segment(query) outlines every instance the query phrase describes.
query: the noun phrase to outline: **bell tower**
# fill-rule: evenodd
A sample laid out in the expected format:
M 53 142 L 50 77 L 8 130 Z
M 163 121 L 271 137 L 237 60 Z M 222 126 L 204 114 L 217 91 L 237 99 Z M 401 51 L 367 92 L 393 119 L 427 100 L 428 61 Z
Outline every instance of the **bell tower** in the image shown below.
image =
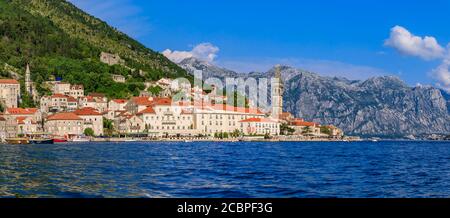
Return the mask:
M 281 116 L 283 112 L 283 96 L 284 88 L 283 83 L 281 77 L 281 67 L 282 66 L 278 65 L 275 68 L 275 78 L 272 79 L 272 115 L 271 113 L 272 118 L 276 119 L 280 119 Z
M 25 78 L 25 87 L 27 92 L 31 95 L 33 95 L 33 91 L 32 84 L 33 86 L 31 79 L 31 73 L 30 68 L 28 63 L 26 67 Z

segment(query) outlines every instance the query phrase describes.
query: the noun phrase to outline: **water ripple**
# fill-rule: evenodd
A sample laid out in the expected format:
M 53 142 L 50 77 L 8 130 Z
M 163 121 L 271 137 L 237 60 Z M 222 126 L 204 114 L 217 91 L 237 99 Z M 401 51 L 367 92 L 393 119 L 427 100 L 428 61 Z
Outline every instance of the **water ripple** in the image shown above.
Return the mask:
M 52 197 L 75 198 L 130 197 L 136 198 L 195 197 L 223 197 L 227 198 L 242 197 L 321 197 L 450 197 L 450 142 L 391 142 L 325 143 L 321 142 L 299 143 L 205 143 L 137 142 L 135 143 L 108 143 L 70 144 L 34 146 L 28 145 L 20 146 L 0 145 L 0 197 Z

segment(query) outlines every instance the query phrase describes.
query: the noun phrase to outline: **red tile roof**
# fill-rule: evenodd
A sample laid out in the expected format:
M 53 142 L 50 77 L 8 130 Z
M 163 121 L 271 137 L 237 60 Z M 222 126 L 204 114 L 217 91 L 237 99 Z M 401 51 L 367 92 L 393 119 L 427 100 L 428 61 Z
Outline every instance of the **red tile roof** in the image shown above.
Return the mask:
M 154 105 L 172 105 L 172 99 L 168 98 L 155 98 L 153 102 Z
M 125 99 L 114 99 L 111 101 L 113 101 L 119 104 L 123 104 L 127 102 L 127 100 Z
M 313 127 L 318 125 L 317 123 L 311 122 L 307 122 L 298 120 L 296 121 L 291 122 L 291 125 L 298 126 L 302 126 Z
M 83 120 L 79 116 L 74 113 L 59 113 L 52 115 L 47 118 L 49 121 L 62 120 Z
M 62 94 L 60 94 L 56 93 L 58 94 L 54 94 L 50 97 L 53 98 L 69 98 L 69 96 Z
M 0 84 L 18 84 L 20 83 L 16 80 L 12 79 L 0 79 Z
M 250 123 L 253 122 L 271 122 L 275 123 L 276 121 L 270 119 L 264 118 L 251 118 L 244 120 L 238 122 Z
M 77 102 L 77 99 L 73 98 L 75 97 L 69 96 L 68 98 L 68 102 Z
M 16 118 L 17 124 L 25 124 L 25 120 L 30 117 L 18 117 Z M 31 121 L 32 124 L 36 124 L 36 122 L 32 120 Z
M 147 114 L 155 114 L 155 111 L 152 106 L 150 106 L 145 109 L 137 113 L 138 115 Z
M 96 110 L 96 109 L 88 107 L 84 108 L 82 108 L 75 111 L 74 112 L 76 115 L 81 116 L 99 116 L 103 115 Z
M 152 101 L 147 97 L 134 97 L 131 99 L 135 104 L 144 106 L 148 106 L 152 105 L 153 101 Z
M 7 108 L 6 111 L 8 114 L 19 115 L 31 115 L 36 114 L 34 113 L 38 112 L 38 109 L 36 108 L 24 108 L 26 109 L 20 108 Z

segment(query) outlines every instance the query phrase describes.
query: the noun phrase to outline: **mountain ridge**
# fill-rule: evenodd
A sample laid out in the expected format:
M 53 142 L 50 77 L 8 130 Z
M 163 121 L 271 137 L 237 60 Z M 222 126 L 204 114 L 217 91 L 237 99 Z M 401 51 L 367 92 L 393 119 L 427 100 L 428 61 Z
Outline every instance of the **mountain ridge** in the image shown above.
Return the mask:
M 410 87 L 397 76 L 383 76 L 370 78 L 364 81 L 335 77 L 329 77 L 287 66 L 280 67 L 285 86 L 284 101 L 284 110 L 289 112 L 298 117 L 324 124 L 332 124 L 341 128 L 349 134 L 364 136 L 399 137 L 404 137 L 409 135 L 438 134 L 450 134 L 450 95 L 439 89 L 432 87 Z M 242 74 L 201 61 L 190 60 L 179 65 L 192 74 L 196 69 L 205 71 L 204 78 L 215 76 L 223 81 L 224 76 L 234 76 L 242 78 L 252 77 L 257 78 L 270 78 L 274 76 L 275 67 L 264 73 L 255 72 L 248 74 Z

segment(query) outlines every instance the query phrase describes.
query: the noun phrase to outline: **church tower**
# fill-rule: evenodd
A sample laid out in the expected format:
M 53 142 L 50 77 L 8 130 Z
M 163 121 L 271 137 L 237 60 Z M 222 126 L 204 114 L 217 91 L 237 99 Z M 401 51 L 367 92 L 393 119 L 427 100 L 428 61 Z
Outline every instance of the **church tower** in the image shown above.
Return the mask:
M 272 81 L 272 118 L 275 119 L 280 119 L 281 116 L 283 112 L 283 96 L 284 88 L 283 83 L 281 77 L 281 66 L 277 65 L 275 69 L 275 77 Z
M 31 73 L 30 68 L 28 63 L 26 67 L 25 80 L 25 87 L 27 92 L 31 95 L 33 95 L 33 91 L 31 77 Z

